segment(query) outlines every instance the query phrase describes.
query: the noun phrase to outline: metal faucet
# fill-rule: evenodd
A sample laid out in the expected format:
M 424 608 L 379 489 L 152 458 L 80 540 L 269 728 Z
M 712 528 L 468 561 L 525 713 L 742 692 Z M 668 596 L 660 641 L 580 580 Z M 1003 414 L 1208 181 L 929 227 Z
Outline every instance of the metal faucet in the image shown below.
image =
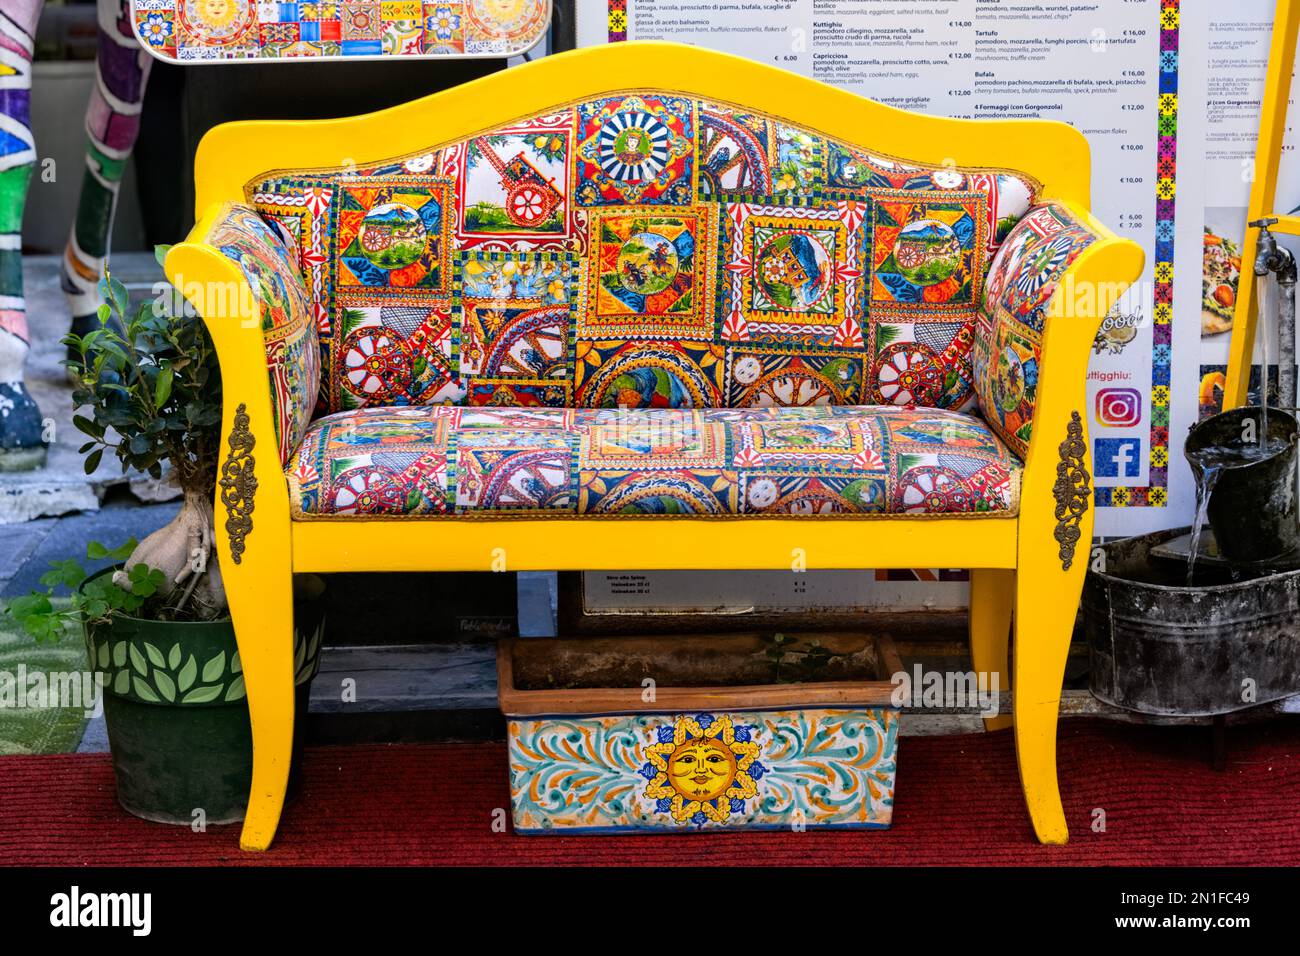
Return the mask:
M 1279 289 L 1279 401 L 1283 408 L 1295 408 L 1297 403 L 1295 323 L 1296 313 L 1295 293 L 1297 282 L 1297 262 L 1290 250 L 1279 246 L 1268 227 L 1277 224 L 1277 218 L 1264 218 L 1249 222 L 1249 226 L 1260 230 L 1254 267 L 1255 275 L 1260 277 L 1275 273 Z M 1264 374 L 1261 380 L 1262 387 L 1266 389 L 1267 369 L 1263 369 Z

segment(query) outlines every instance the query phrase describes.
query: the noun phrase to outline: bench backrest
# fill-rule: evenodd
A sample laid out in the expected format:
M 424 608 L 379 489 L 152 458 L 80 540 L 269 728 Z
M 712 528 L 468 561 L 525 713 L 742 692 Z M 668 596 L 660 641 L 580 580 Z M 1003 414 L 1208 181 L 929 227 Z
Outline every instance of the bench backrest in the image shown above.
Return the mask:
M 970 356 L 988 268 L 999 243 L 1035 203 L 1041 186 L 1021 172 L 921 164 L 907 159 L 907 142 L 843 141 L 756 109 L 642 88 L 583 100 L 377 164 L 272 172 L 248 183 L 245 199 L 295 237 L 322 344 L 321 412 L 375 405 L 441 403 L 525 405 L 734 407 L 756 404 L 909 404 L 962 409 L 977 401 Z

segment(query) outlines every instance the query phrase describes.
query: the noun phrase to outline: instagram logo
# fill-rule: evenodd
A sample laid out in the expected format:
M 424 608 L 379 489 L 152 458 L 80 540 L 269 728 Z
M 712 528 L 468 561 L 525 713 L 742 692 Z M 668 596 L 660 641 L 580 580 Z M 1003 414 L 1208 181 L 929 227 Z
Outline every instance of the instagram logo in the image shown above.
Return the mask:
M 1141 421 L 1142 407 L 1141 392 L 1131 388 L 1107 388 L 1099 390 L 1096 394 L 1095 416 L 1098 423 L 1104 426 L 1115 427 L 1127 427 L 1136 425 Z

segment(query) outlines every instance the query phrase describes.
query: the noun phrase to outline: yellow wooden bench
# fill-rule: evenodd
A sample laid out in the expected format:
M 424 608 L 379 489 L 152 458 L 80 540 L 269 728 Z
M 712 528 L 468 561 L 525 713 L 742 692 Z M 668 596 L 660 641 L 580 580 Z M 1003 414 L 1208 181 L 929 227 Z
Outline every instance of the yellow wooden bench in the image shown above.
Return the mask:
M 278 826 L 288 777 L 294 716 L 291 576 L 297 572 L 621 569 L 778 569 L 970 567 L 974 667 L 1006 675 L 1011 618 L 1016 635 L 1011 673 L 1017 757 L 1031 820 L 1042 842 L 1064 843 L 1068 833 L 1056 782 L 1055 734 L 1062 677 L 1092 530 L 1084 377 L 1098 324 L 1143 266 L 1143 252 L 1089 215 L 1089 147 L 1081 134 L 1060 122 L 958 120 L 911 114 L 754 62 L 674 44 L 636 43 L 558 55 L 373 115 L 328 121 L 231 123 L 209 132 L 196 155 L 197 226 L 166 258 L 166 273 L 208 323 L 224 377 L 224 462 L 216 501 L 220 559 L 242 658 L 254 735 L 253 781 L 241 846 L 266 850 Z

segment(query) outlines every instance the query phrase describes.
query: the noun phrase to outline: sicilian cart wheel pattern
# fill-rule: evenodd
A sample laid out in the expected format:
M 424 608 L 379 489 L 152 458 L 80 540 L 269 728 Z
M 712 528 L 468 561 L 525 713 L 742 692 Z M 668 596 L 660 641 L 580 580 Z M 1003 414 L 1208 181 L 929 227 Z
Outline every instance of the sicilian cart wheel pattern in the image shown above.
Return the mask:
M 391 400 L 405 391 L 411 380 L 413 372 L 413 359 L 411 347 L 400 333 L 384 327 L 367 327 L 353 331 L 345 341 L 343 351 L 344 377 L 350 391 L 369 402 L 382 402 Z
M 957 513 L 971 510 L 972 498 L 968 485 L 958 474 L 947 468 L 935 466 L 921 466 L 910 469 L 903 475 L 895 492 L 896 511 L 907 513 Z
M 937 354 L 932 349 L 921 343 L 911 342 L 891 345 L 882 350 L 876 366 L 876 389 L 881 403 L 899 405 L 934 405 L 942 391 L 943 377 Z
M 401 513 L 405 497 L 393 473 L 387 469 L 379 467 L 362 467 L 344 471 L 335 479 L 331 492 L 335 512 L 341 514 L 372 514 Z
M 536 184 L 524 183 L 513 187 L 508 196 L 508 214 L 515 223 L 530 227 L 540 225 L 545 219 L 553 204 L 545 193 Z

